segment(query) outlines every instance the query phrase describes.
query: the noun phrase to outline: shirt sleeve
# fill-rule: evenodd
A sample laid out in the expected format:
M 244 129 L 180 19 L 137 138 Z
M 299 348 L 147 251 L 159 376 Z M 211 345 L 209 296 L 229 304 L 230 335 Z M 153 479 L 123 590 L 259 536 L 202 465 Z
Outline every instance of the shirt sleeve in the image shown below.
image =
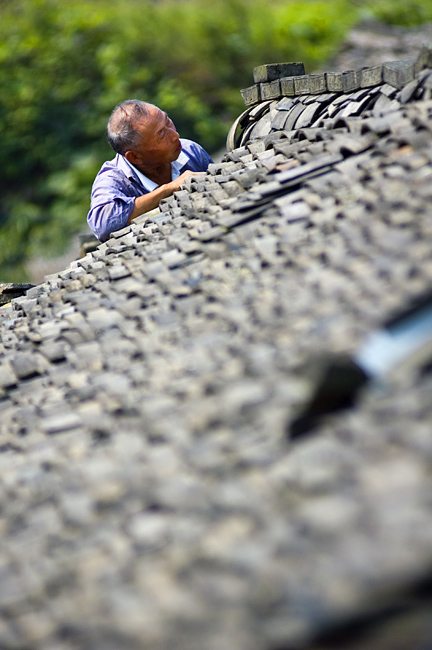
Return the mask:
M 88 224 L 94 235 L 101 241 L 106 241 L 111 233 L 125 227 L 133 210 L 136 196 L 132 195 L 126 193 L 125 183 L 120 180 L 112 171 L 107 171 L 99 174 L 96 178 L 92 188 L 91 199 L 91 207 L 87 217 Z

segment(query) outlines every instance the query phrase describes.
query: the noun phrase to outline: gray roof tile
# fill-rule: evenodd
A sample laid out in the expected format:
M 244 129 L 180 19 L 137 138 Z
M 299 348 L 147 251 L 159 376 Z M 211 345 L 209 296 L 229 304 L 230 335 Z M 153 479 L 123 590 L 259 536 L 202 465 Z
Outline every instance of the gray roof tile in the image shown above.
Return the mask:
M 331 355 L 354 356 L 367 337 L 414 298 L 429 291 L 432 274 L 429 207 L 431 198 L 430 102 L 426 96 L 429 59 L 423 51 L 415 84 L 399 89 L 384 83 L 334 95 L 327 92 L 257 104 L 239 123 L 234 143 L 239 145 L 205 175 L 161 205 L 162 211 L 146 216 L 0 312 L 0 448 L 4 619 L 15 639 L 0 629 L 3 644 L 34 647 L 34 626 L 46 625 L 50 635 L 37 642 L 42 650 L 72 645 L 133 649 L 146 644 L 155 650 L 215 647 L 264 650 L 275 646 L 311 650 L 345 621 L 377 621 L 377 613 L 391 609 L 395 621 L 418 580 L 430 580 L 430 436 L 430 351 L 383 378 L 379 386 L 366 384 L 352 407 L 317 419 L 310 433 L 291 438 L 292 424 L 309 403 Z M 392 648 L 405 628 L 399 616 L 398 632 L 388 631 Z M 419 646 L 419 631 L 408 634 L 407 648 Z M 314 127 L 305 116 L 316 111 Z M 357 104 L 355 116 L 347 107 Z

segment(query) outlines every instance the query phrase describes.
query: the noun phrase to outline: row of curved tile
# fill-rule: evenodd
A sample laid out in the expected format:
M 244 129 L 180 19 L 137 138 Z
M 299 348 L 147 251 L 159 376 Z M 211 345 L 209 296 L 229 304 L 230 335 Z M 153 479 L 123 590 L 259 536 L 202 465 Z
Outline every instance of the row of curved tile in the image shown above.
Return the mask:
M 372 87 L 355 88 L 349 92 L 329 92 L 323 91 L 317 94 L 303 93 L 295 97 L 286 97 L 280 98 L 280 94 L 247 108 L 232 125 L 227 138 L 227 150 L 241 146 L 244 142 L 267 135 L 272 132 L 283 130 L 287 131 L 324 125 L 331 120 L 337 124 L 337 119 L 350 116 L 379 115 L 396 109 L 407 102 L 420 99 L 429 100 L 432 96 L 432 76 L 429 68 L 419 70 L 416 75 L 413 68 L 412 78 L 401 89 L 381 80 Z

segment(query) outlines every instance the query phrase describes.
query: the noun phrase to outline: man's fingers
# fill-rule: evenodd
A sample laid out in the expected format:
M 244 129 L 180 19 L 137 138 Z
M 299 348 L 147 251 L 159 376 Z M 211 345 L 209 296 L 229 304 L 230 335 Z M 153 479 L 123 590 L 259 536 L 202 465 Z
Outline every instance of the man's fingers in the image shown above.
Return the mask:
M 195 172 L 187 170 L 176 179 L 171 182 L 170 186 L 172 189 L 172 191 L 176 191 L 180 189 L 187 179 L 193 176 L 201 176 L 205 175 L 205 172 Z
M 204 172 L 199 172 L 189 171 L 190 170 L 186 171 L 181 175 L 178 178 L 179 181 L 184 182 L 186 179 L 191 177 L 194 176 L 204 175 L 206 173 Z
M 193 176 L 202 175 L 205 173 L 201 172 L 195 172 L 187 170 L 176 179 L 178 186 L 179 187 L 184 184 L 185 180 Z

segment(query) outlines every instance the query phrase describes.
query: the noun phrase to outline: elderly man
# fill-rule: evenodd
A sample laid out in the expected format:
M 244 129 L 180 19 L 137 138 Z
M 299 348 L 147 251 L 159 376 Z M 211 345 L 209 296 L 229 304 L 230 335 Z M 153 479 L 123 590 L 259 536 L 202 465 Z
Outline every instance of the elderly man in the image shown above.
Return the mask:
M 94 182 L 91 197 L 91 208 L 87 218 L 91 230 L 99 240 L 104 241 L 108 238 L 110 233 L 123 228 L 135 218 L 157 207 L 162 199 L 170 196 L 181 187 L 187 178 L 199 172 L 206 171 L 212 160 L 202 147 L 191 140 L 180 139 L 175 127 L 168 115 L 155 106 L 138 100 L 128 100 L 118 105 L 114 110 L 109 120 L 107 129 L 108 141 L 117 154 L 113 160 L 104 163 Z

